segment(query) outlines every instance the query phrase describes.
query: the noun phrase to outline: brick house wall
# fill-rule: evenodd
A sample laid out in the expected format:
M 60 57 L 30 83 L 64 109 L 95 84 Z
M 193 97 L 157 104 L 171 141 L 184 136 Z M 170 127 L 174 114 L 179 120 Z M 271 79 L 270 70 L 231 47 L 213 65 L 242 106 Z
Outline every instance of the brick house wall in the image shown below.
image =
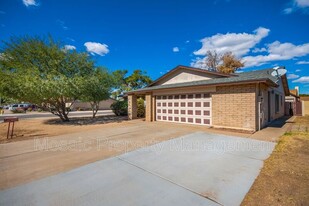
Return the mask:
M 243 129 L 253 131 L 257 130 L 256 129 L 256 84 L 249 84 L 245 85 L 221 86 L 217 86 L 216 93 L 212 93 L 212 110 L 213 114 L 212 121 L 214 127 L 222 127 L 234 129 Z

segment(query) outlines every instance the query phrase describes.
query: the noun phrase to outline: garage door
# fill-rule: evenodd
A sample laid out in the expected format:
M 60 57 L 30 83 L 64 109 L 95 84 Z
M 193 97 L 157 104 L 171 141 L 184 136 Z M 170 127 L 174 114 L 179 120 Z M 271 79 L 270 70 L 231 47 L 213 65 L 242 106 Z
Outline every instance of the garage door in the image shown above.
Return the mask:
M 160 95 L 156 96 L 156 121 L 164 121 L 184 123 L 204 125 L 211 125 L 211 97 L 209 93 L 205 94 L 191 94 L 169 95 Z

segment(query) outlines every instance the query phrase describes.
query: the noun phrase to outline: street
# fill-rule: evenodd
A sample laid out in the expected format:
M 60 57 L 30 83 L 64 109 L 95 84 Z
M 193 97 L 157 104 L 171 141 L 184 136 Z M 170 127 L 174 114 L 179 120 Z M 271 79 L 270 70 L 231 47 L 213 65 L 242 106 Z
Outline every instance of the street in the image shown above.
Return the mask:
M 14 114 L 9 112 L 10 111 L 6 110 L 5 113 L 6 114 L 0 115 L 0 122 L 4 120 L 5 117 L 17 117 L 20 119 L 39 118 L 58 117 L 48 112 L 36 112 L 18 113 Z M 73 111 L 69 113 L 69 117 L 83 117 L 92 116 L 92 111 Z M 111 111 L 113 110 L 99 110 L 97 114 L 97 116 L 102 115 L 113 115 L 115 114 Z

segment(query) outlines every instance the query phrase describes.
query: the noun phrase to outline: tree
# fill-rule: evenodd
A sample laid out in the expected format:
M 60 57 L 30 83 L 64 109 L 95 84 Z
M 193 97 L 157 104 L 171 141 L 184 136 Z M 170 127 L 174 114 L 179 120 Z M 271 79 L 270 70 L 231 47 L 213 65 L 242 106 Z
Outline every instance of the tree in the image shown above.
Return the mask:
M 102 68 L 97 68 L 93 75 L 90 76 L 86 78 L 82 78 L 80 83 L 81 91 L 80 100 L 84 101 L 85 102 L 89 102 L 91 106 L 93 115 L 94 119 L 96 115 L 99 108 L 99 105 L 100 101 L 106 100 L 110 98 L 111 90 L 114 84 L 112 76 L 104 69 Z
M 208 70 L 224 73 L 228 74 L 230 73 L 234 73 L 240 68 L 244 66 L 244 64 L 238 59 L 234 56 L 232 52 L 227 52 L 222 55 L 220 55 L 215 51 L 207 51 L 206 64 Z
M 70 51 L 64 50 L 60 43 L 54 41 L 50 36 L 47 40 L 36 37 L 24 37 L 18 38 L 14 37 L 8 42 L 4 42 L 4 48 L 1 49 L 0 66 L 0 93 L 6 97 L 15 99 L 20 101 L 33 103 L 57 116 L 63 121 L 69 121 L 68 115 L 69 111 L 66 106 L 66 103 L 73 102 L 77 99 L 80 93 L 79 83 L 81 79 L 93 74 L 94 70 L 94 63 L 86 53 L 79 53 L 74 50 Z
M 208 69 L 209 70 L 213 71 L 217 71 L 217 67 L 220 61 L 220 57 L 221 58 L 219 54 L 214 50 L 215 51 L 207 51 L 206 65 Z
M 147 76 L 146 72 L 144 72 L 141 70 L 134 70 L 132 74 L 125 79 L 125 82 L 129 90 L 127 91 L 139 89 L 144 87 L 148 85 L 152 82 L 151 78 L 148 76 Z
M 146 74 L 148 73 L 141 71 L 143 70 L 134 70 L 132 74 L 130 76 L 126 76 L 128 75 L 128 71 L 126 70 L 117 70 L 113 72 L 114 81 L 118 84 L 115 85 L 117 85 L 114 91 L 113 92 L 113 96 L 116 97 L 121 94 L 125 92 L 126 92 L 142 88 L 148 85 L 152 82 L 151 78 Z
M 244 64 L 231 53 L 233 52 L 227 52 L 221 57 L 222 63 L 222 64 L 217 67 L 218 72 L 225 73 L 227 74 L 234 73 L 240 68 L 244 66 Z

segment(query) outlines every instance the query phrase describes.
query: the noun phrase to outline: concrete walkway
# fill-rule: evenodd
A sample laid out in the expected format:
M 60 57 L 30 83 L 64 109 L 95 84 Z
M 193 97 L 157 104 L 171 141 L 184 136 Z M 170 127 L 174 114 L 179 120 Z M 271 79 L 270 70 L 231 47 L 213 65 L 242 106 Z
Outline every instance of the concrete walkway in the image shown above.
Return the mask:
M 296 117 L 294 116 L 292 117 L 283 117 L 273 121 L 271 124 L 259 131 L 249 136 L 249 138 L 251 138 L 259 140 L 275 142 L 278 142 L 279 138 L 286 132 L 290 130 Z
M 213 134 L 202 132 L 196 132 L 171 140 L 160 143 L 105 160 L 98 161 L 66 172 L 12 188 L 0 191 L 0 205 L 178 205 L 182 206 L 193 205 L 239 205 L 250 188 L 263 165 L 263 160 L 270 155 L 276 143 L 274 143 L 217 134 Z

